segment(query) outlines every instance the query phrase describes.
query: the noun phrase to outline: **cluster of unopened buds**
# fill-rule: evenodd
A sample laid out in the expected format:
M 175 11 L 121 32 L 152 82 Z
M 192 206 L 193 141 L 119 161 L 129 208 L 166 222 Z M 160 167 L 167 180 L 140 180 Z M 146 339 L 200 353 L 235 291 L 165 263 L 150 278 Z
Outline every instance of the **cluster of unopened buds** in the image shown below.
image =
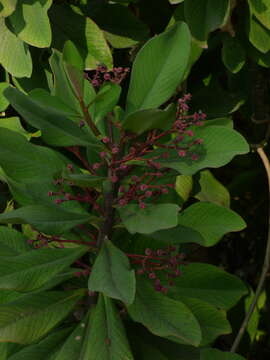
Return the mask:
M 110 82 L 114 83 L 119 84 L 125 79 L 130 70 L 128 67 L 115 67 L 111 70 L 108 70 L 106 66 L 102 65 L 101 65 L 96 68 L 93 73 L 87 74 L 86 72 L 86 77 L 92 84 L 95 88 L 99 88 L 103 83 Z
M 176 253 L 176 248 L 172 246 L 163 249 L 153 250 L 149 248 L 145 249 L 145 255 L 129 255 L 132 259 L 132 263 L 137 264 L 137 275 L 146 275 L 153 283 L 154 289 L 159 292 L 167 293 L 169 288 L 174 285 L 174 279 L 181 276 L 180 265 L 184 265 L 187 263 L 184 261 L 185 255 L 181 253 Z M 162 275 L 163 281 L 167 281 L 166 285 L 162 284 L 162 280 L 158 277 Z

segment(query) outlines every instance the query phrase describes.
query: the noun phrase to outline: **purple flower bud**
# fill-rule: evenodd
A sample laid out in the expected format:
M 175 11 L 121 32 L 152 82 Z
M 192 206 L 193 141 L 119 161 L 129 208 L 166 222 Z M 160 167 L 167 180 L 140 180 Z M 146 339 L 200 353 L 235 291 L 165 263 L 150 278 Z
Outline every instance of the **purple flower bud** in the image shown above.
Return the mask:
M 185 157 L 186 155 L 186 151 L 184 150 L 179 150 L 178 153 L 179 157 Z
M 107 153 L 103 151 L 99 153 L 100 158 L 105 158 L 107 154 Z
M 148 275 L 149 279 L 156 279 L 156 274 L 154 272 L 150 272 L 152 273 L 148 273 L 150 274 Z
M 111 75 L 109 73 L 105 73 L 104 76 L 104 80 L 108 81 L 109 80 L 111 79 Z
M 114 183 L 116 183 L 118 181 L 118 177 L 116 175 L 112 175 L 111 177 L 111 181 Z
M 118 202 L 118 203 L 120 206 L 124 206 L 127 205 L 127 200 L 125 199 L 120 199 Z
M 55 199 L 54 202 L 56 204 L 60 204 L 64 201 L 61 199 Z
M 199 159 L 199 156 L 196 154 L 192 154 L 191 157 L 192 160 L 195 161 Z
M 169 191 L 167 190 L 169 189 L 163 188 L 161 190 L 163 194 L 168 194 Z
M 140 190 L 142 191 L 146 191 L 144 190 L 148 189 L 148 185 L 146 184 L 142 184 L 141 186 L 140 184 Z
M 175 274 L 177 277 L 181 275 L 181 271 L 178 269 L 176 269 Z
M 160 256 L 164 255 L 164 251 L 162 249 L 158 249 L 157 251 L 157 255 Z
M 152 250 L 150 248 L 146 248 L 145 251 L 145 255 L 150 256 L 152 255 Z
M 102 138 L 102 142 L 105 143 L 109 143 L 110 141 L 111 140 L 107 137 L 103 137 L 105 138 Z
M 199 138 L 195 140 L 195 143 L 197 144 L 201 144 L 205 141 L 203 139 Z
M 163 294 L 167 294 L 168 290 L 168 288 L 164 287 L 162 287 L 161 291 Z
M 191 137 L 194 136 L 194 132 L 191 130 L 187 130 L 186 132 L 186 136 L 187 135 Z
M 93 165 L 93 169 L 96 170 L 100 168 L 101 164 L 99 163 L 94 163 Z
M 131 177 L 131 179 L 133 182 L 137 182 L 139 179 L 139 177 L 135 175 Z
M 120 167 L 121 170 L 125 170 L 129 167 L 127 165 L 122 163 L 120 166 Z
M 119 151 L 119 147 L 117 146 L 113 146 L 112 148 L 112 152 L 113 154 L 117 154 Z
M 145 274 L 144 273 L 144 269 L 140 268 L 142 269 L 139 269 L 135 272 L 139 275 Z
M 91 82 L 94 87 L 98 87 L 100 85 L 100 81 L 96 79 L 93 79 Z
M 125 191 L 125 186 L 121 185 L 119 188 L 119 192 L 122 193 L 126 192 Z
M 67 164 L 67 169 L 71 171 L 75 169 L 74 168 L 72 164 Z
M 141 209 L 145 209 L 146 208 L 146 204 L 144 202 L 140 202 L 139 205 L 139 206 Z
M 198 121 L 200 118 L 200 116 L 196 111 L 193 115 L 193 119 L 194 121 Z
M 85 126 L 85 123 L 82 119 L 79 123 L 79 127 L 81 128 Z
M 146 191 L 145 194 L 146 197 L 149 198 L 152 196 L 152 191 Z
M 51 191 L 49 191 L 47 195 L 49 196 L 53 196 L 55 194 Z

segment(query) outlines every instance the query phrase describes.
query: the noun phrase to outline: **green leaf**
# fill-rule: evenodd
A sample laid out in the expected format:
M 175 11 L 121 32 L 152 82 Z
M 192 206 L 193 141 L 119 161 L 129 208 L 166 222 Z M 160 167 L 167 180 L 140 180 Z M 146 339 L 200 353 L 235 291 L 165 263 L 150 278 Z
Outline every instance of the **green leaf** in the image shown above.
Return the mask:
M 83 355 L 81 355 L 80 359 L 95 360 L 133 360 L 133 355 L 132 355 L 121 319 L 117 310 L 114 306 L 112 300 L 100 294 L 99 297 L 98 303 L 95 308 L 90 317 L 88 333 L 84 341 Z
M 33 136 L 39 135 L 36 133 L 32 134 L 27 132 L 22 126 L 19 117 L 10 117 L 8 118 L 1 118 L 0 121 L 0 127 L 2 128 L 6 128 L 16 132 L 22 135 L 28 140 Z
M 172 27 L 167 31 L 149 40 L 141 49 L 137 55 L 133 65 L 130 84 L 127 99 L 127 115 L 137 110 L 149 109 L 158 107 L 167 100 L 174 92 L 177 86 L 181 83 L 187 67 L 189 58 L 191 38 L 187 25 L 183 22 L 179 22 Z
M 1 112 L 5 111 L 9 104 L 9 101 L 4 97 L 3 92 L 9 85 L 9 83 L 5 82 L 0 82 L 0 112 Z
M 251 13 L 255 15 L 258 20 L 267 28 L 270 30 L 270 1 L 268 0 L 248 0 L 248 2 L 250 9 Z
M 113 66 L 113 61 L 110 49 L 105 39 L 103 31 L 99 28 L 93 20 L 88 17 L 81 16 L 73 11 L 70 7 L 61 5 L 53 5 L 51 8 L 49 13 L 53 30 L 53 46 L 61 51 L 63 49 L 64 43 L 68 40 L 72 41 L 78 48 L 81 55 L 84 55 L 85 68 L 89 70 L 94 69 L 100 64 L 105 64 L 110 70 Z
M 115 48 L 125 48 L 133 46 L 140 42 L 147 40 L 149 33 L 148 27 L 143 23 L 140 20 L 127 6 L 123 6 L 118 4 L 110 4 L 103 4 L 100 9 L 97 13 L 95 13 L 94 19 L 102 30 L 103 30 L 106 38 L 111 45 Z
M 69 40 L 67 40 L 64 46 L 63 51 L 63 61 L 82 71 L 84 68 L 84 62 L 82 57 L 77 48 L 73 42 Z
M 270 51 L 270 30 L 264 27 L 254 16 L 250 16 L 249 23 L 248 32 L 248 36 L 250 41 L 255 48 L 256 48 L 261 52 L 265 54 L 269 51 Z
M 179 225 L 175 227 L 168 229 L 155 232 L 150 235 L 153 239 L 159 240 L 167 244 L 168 245 L 173 245 L 185 243 L 193 243 L 204 244 L 205 241 L 202 235 L 197 231 L 191 228 Z
M 230 0 L 185 0 L 184 5 L 185 14 L 185 18 L 188 24 L 192 34 L 194 38 L 200 42 L 205 45 L 209 33 L 221 27 L 226 23 L 230 8 Z
M 200 192 L 195 195 L 195 196 L 198 200 L 203 201 L 212 202 L 212 203 L 226 207 L 230 208 L 230 195 L 228 191 L 213 175 L 209 170 L 205 170 L 200 173 L 200 178 L 199 182 L 200 186 Z
M 249 147 L 246 141 L 238 132 L 223 126 L 205 126 L 194 129 L 195 137 L 203 140 L 203 144 L 198 147 L 198 160 L 192 161 L 188 156 L 180 158 L 175 150 L 168 151 L 170 155 L 168 159 L 159 159 L 159 163 L 164 167 L 168 167 L 174 169 L 180 173 L 186 175 L 192 175 L 200 170 L 208 167 L 215 168 L 220 167 L 230 162 L 235 155 L 244 154 L 249 151 Z M 159 150 L 155 152 L 156 156 L 164 151 Z
M 200 360 L 245 360 L 243 357 L 237 354 L 231 353 L 233 352 L 223 352 L 217 349 L 214 349 L 211 348 L 207 349 L 202 349 L 201 351 Z
M 23 349 L 17 352 L 8 359 L 10 360 L 29 360 L 31 359 L 48 360 L 48 356 L 52 354 L 58 347 L 60 342 L 64 340 L 69 333 L 71 329 L 62 329 L 64 330 L 59 330 L 51 334 L 43 340 L 36 344 L 24 347 Z
M 226 272 L 219 268 L 209 264 L 197 263 L 191 263 L 188 265 L 181 268 L 182 275 L 175 280 L 175 286 L 170 288 L 169 295 L 175 299 L 180 299 L 184 296 L 200 300 L 222 309 L 227 310 L 234 306 L 239 301 L 241 297 L 247 293 L 247 289 L 243 282 L 238 278 Z
M 171 105 L 164 110 L 159 109 L 155 109 L 141 110 L 134 112 L 126 117 L 123 124 L 124 128 L 134 133 L 141 134 L 146 131 L 154 129 L 164 129 L 164 130 L 168 129 L 175 119 L 176 113 L 175 105 Z
M 35 294 L 30 294 L 13 301 L 7 304 L 0 305 L 0 342 L 12 342 L 22 344 L 30 344 L 37 341 L 44 336 L 69 314 L 78 301 L 83 296 L 83 292 L 46 292 Z
M 21 232 L 17 231 L 14 229 L 4 226 L 0 226 L 0 256 L 13 256 L 21 254 L 26 252 L 30 249 L 27 243 L 27 239 Z
M 134 270 L 131 270 L 129 261 L 125 254 L 110 241 L 106 240 L 95 261 L 89 278 L 88 287 L 90 291 L 99 291 L 112 298 L 118 299 L 127 304 L 131 304 L 134 300 L 136 286 L 136 282 Z
M 43 180 L 48 177 L 52 179 L 53 175 L 61 172 L 64 167 L 64 163 L 57 154 L 57 153 L 50 149 L 32 144 L 27 141 L 25 137 L 14 131 L 5 128 L 1 128 L 0 135 L 0 165 L 8 176 L 15 180 L 27 183 L 33 183 L 39 180 Z
M 8 27 L 6 26 L 4 18 L 0 18 L 0 41 L 1 45 L 0 50 L 0 62 L 3 67 L 11 74 L 16 77 L 30 77 L 32 72 L 32 62 L 30 53 L 27 45 L 8 29 Z M 12 51 L 9 50 L 12 49 Z
M 239 40 L 237 38 L 229 36 L 225 36 L 225 38 L 223 42 L 222 53 L 222 59 L 224 64 L 228 70 L 235 74 L 236 73 L 240 71 L 244 65 L 246 60 L 245 51 Z
M 231 327 L 226 317 L 225 312 L 217 309 L 213 306 L 206 302 L 197 299 L 184 296 L 181 296 L 180 299 L 192 312 L 198 321 L 202 332 L 202 338 L 200 346 L 204 346 L 213 342 L 218 336 L 231 333 Z
M 62 112 L 57 110 L 48 104 L 46 108 L 44 104 L 33 98 L 22 93 L 13 87 L 10 87 L 5 90 L 5 95 L 9 100 L 11 104 L 29 124 L 41 130 L 42 132 L 42 136 L 48 144 L 56 146 L 64 146 L 81 145 L 86 146 L 92 143 L 91 142 L 86 133 L 75 123 L 62 115 Z
M 30 224 L 40 231 L 43 232 L 54 235 L 59 235 L 69 230 L 75 226 L 85 223 L 91 219 L 91 215 L 84 213 L 79 213 L 67 211 L 57 206 L 28 205 L 15 210 L 0 214 L 0 223 L 26 224 Z
M 187 201 L 192 191 L 193 185 L 193 181 L 192 176 L 188 175 L 181 175 L 176 177 L 176 182 L 175 187 L 176 191 L 180 196 L 183 200 L 184 202 Z
M 15 11 L 17 3 L 17 0 L 0 0 L 0 17 L 7 17 L 9 16 Z
M 95 176 L 88 174 L 70 174 L 66 173 L 62 175 L 65 180 L 68 180 L 74 184 L 81 187 L 96 187 L 101 185 L 104 180 L 106 180 L 106 177 L 96 176 Z
M 191 311 L 182 302 L 173 300 L 154 290 L 151 284 L 150 284 L 145 280 L 137 279 L 137 290 L 134 303 L 128 307 L 128 311 L 133 320 L 141 323 L 149 329 L 154 334 L 158 336 L 165 337 L 171 336 L 177 338 L 177 340 L 185 344 L 189 344 L 194 346 L 198 346 L 201 340 L 201 333 L 199 324 Z
M 1 257 L 0 270 L 0 289 L 14 290 L 20 292 L 28 292 L 39 288 L 49 281 L 58 274 L 74 262 L 78 258 L 82 256 L 86 252 L 86 248 L 78 248 L 73 249 L 47 249 L 33 250 L 17 256 Z
M 212 203 L 204 202 L 199 202 L 190 206 L 179 214 L 179 225 L 185 226 L 190 228 L 200 233 L 205 241 L 200 245 L 207 246 L 213 246 L 221 239 L 224 234 L 235 231 L 240 231 L 246 227 L 244 220 L 237 214 L 231 210 L 221 206 L 216 205 Z
M 146 208 L 141 209 L 139 205 L 135 204 L 130 204 L 123 207 L 118 207 L 118 211 L 123 222 L 128 231 L 132 234 L 136 233 L 149 234 L 162 229 L 167 229 L 176 226 L 177 222 L 177 215 L 180 208 L 175 204 L 146 204 Z
M 16 8 L 15 12 L 8 18 L 11 24 L 15 34 L 22 40 L 30 45 L 41 48 L 49 47 L 51 43 L 51 31 L 50 24 L 47 12 L 52 3 L 52 0 L 37 0 L 33 2 L 33 0 L 20 0 Z
M 77 360 L 82 358 L 79 358 L 79 354 L 81 354 L 83 341 L 86 330 L 86 320 L 84 319 L 79 324 L 65 341 L 58 352 L 53 360 Z M 48 359 L 43 359 L 46 360 Z

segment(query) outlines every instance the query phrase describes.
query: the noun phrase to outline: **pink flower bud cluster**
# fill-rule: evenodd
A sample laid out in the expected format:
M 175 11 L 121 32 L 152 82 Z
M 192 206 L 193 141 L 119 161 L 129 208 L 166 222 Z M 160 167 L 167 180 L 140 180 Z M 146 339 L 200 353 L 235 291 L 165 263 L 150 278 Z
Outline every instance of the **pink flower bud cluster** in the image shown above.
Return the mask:
M 176 248 L 172 246 L 168 246 L 167 248 L 163 249 L 153 250 L 149 248 L 145 249 L 145 256 L 135 255 L 130 255 L 133 263 L 138 265 L 137 272 L 138 275 L 146 275 L 153 283 L 154 289 L 159 292 L 167 293 L 169 288 L 174 285 L 173 279 L 178 277 L 182 274 L 179 268 L 180 265 L 186 265 L 186 262 L 184 262 L 185 255 L 181 253 L 176 253 Z M 163 281 L 167 281 L 166 285 L 162 284 L 161 278 L 160 280 L 161 272 Z
M 92 84 L 95 88 L 99 88 L 103 83 L 108 82 L 119 84 L 125 79 L 130 70 L 128 67 L 115 67 L 110 71 L 108 70 L 106 66 L 100 66 L 96 67 L 98 68 L 91 74 L 89 76 L 87 73 L 86 77 Z

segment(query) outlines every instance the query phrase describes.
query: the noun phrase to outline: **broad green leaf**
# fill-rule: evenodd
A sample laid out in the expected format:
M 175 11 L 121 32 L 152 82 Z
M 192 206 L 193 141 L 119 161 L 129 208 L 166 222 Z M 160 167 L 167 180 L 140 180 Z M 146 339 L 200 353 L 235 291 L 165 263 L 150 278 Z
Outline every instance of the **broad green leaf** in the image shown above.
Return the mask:
M 52 354 L 59 346 L 59 343 L 64 340 L 69 333 L 71 329 L 62 329 L 54 332 L 44 339 L 38 343 L 33 345 L 27 346 L 22 349 L 9 357 L 9 360 L 32 360 L 36 359 L 41 360 L 48 360 L 48 356 Z
M 265 54 L 269 51 L 270 51 L 270 30 L 264 27 L 254 16 L 250 16 L 249 22 L 248 35 L 249 39 L 253 46 L 259 50 L 261 52 Z
M 27 183 L 33 183 L 39 180 L 39 181 L 47 177 L 52 178 L 53 175 L 61 172 L 64 167 L 64 163 L 57 154 L 57 153 L 50 149 L 29 143 L 25 137 L 14 131 L 4 128 L 0 128 L 0 164 L 7 176 L 11 177 L 13 179 Z
M 174 5 L 177 4 L 181 3 L 185 0 L 169 0 L 170 3 Z
M 208 303 L 191 297 L 182 296 L 178 298 L 192 311 L 192 312 L 196 318 L 199 323 L 202 333 L 202 338 L 200 346 L 204 346 L 213 342 L 218 336 L 231 333 L 231 327 L 226 317 L 225 312 L 217 309 L 213 306 Z
M 69 314 L 78 301 L 83 296 L 83 292 L 58 292 L 46 292 L 35 294 L 30 294 L 13 301 L 7 304 L 0 305 L 0 342 L 12 342 L 22 344 L 30 344 L 37 341 L 45 335 Z
M 146 41 L 149 35 L 149 30 L 147 26 L 142 22 L 140 20 L 127 6 L 121 6 L 123 5 L 108 3 L 110 4 L 104 4 L 100 9 L 95 15 L 94 19 L 100 27 L 104 32 L 106 38 L 111 45 L 115 48 L 125 48 L 133 46 L 140 42 Z
M 249 151 L 249 147 L 246 141 L 238 132 L 223 126 L 204 126 L 194 130 L 195 138 L 199 138 L 203 140 L 203 144 L 198 147 L 198 160 L 192 161 L 188 156 L 180 158 L 175 150 L 168 151 L 170 155 L 168 159 L 159 159 L 159 163 L 163 166 L 172 168 L 184 175 L 192 175 L 198 171 L 207 167 L 214 168 L 220 167 L 230 162 L 235 155 L 244 154 Z M 162 154 L 163 151 L 155 151 L 154 155 Z
M 58 5 L 53 5 L 51 8 L 49 13 L 51 21 L 54 36 L 53 41 L 53 46 L 61 51 L 66 40 L 71 40 L 78 48 L 81 55 L 84 55 L 85 68 L 89 70 L 94 69 L 100 64 L 105 64 L 110 70 L 113 66 L 113 61 L 111 53 L 103 32 L 96 24 L 93 20 L 88 17 L 81 16 L 73 11 L 68 6 Z
M 136 282 L 134 270 L 131 270 L 129 261 L 125 254 L 108 240 L 106 240 L 95 261 L 89 278 L 88 287 L 90 291 L 96 291 L 101 292 L 112 298 L 118 299 L 127 304 L 131 304 L 134 300 L 136 286 Z
M 166 130 L 171 126 L 175 119 L 176 114 L 176 110 L 174 105 L 173 105 L 164 110 L 158 109 L 141 110 L 131 113 L 133 114 L 128 115 L 123 124 L 123 127 L 128 130 L 138 134 L 141 134 L 146 131 L 153 129 L 162 129 Z
M 175 204 L 146 204 L 146 208 L 141 209 L 139 205 L 135 204 L 130 204 L 123 207 L 118 207 L 118 211 L 123 222 L 128 231 L 132 234 L 139 233 L 145 234 L 149 234 L 162 229 L 168 229 L 173 227 L 177 225 L 177 215 L 180 208 Z
M 217 349 L 210 348 L 208 349 L 202 349 L 201 352 L 200 356 L 200 360 L 245 360 L 243 357 L 237 354 L 230 352 L 223 352 Z
M 176 88 L 181 82 L 185 73 L 188 64 L 190 49 L 191 37 L 187 26 L 184 22 L 179 22 L 172 27 L 167 31 L 149 40 L 141 49 L 137 55 L 133 65 L 130 84 L 127 99 L 127 115 L 138 110 L 149 109 L 158 107 L 167 100 L 175 92 Z
M 216 205 L 212 203 L 204 202 L 199 202 L 190 206 L 179 214 L 179 225 L 185 226 L 190 228 L 200 233 L 205 241 L 200 245 L 207 246 L 213 246 L 221 239 L 223 235 L 230 232 L 243 230 L 246 226 L 244 220 L 237 214 L 231 210 L 221 206 Z
M 179 225 L 175 227 L 168 229 L 155 232 L 150 235 L 153 239 L 159 240 L 167 244 L 168 245 L 173 245 L 185 243 L 193 243 L 204 244 L 205 241 L 203 237 L 199 232 L 194 229 L 184 226 Z
M 73 42 L 69 40 L 67 40 L 64 46 L 63 51 L 63 61 L 77 68 L 78 69 L 83 70 L 84 68 L 84 64 L 83 59 L 77 48 Z
M 20 292 L 28 292 L 39 288 L 58 274 L 74 262 L 78 258 L 82 256 L 86 252 L 86 248 L 76 248 L 74 249 L 42 249 L 29 251 L 21 255 L 1 257 L 0 270 L 0 289 L 14 290 Z
M 87 319 L 83 319 L 76 327 L 72 332 L 68 338 L 66 338 L 60 349 L 53 360 L 78 360 L 79 358 L 79 354 L 83 353 L 82 349 L 82 345 L 84 338 L 85 333 L 86 331 Z
M 250 9 L 251 13 L 255 15 L 258 20 L 267 28 L 270 30 L 270 1 L 268 0 L 248 0 L 248 2 Z
M 27 239 L 21 232 L 17 231 L 14 229 L 4 226 L 0 226 L 0 256 L 12 256 L 19 255 L 19 254 L 27 252 L 30 248 L 28 244 L 27 243 Z
M 112 300 L 100 294 L 96 307 L 91 314 L 89 322 L 89 327 L 88 332 L 84 340 L 83 351 L 79 359 L 82 360 L 86 359 L 89 360 L 133 360 L 133 356 L 131 352 L 122 322 L 118 312 L 113 303 Z
M 55 108 L 45 107 L 44 104 L 31 97 L 24 94 L 12 87 L 10 87 L 5 90 L 5 95 L 9 100 L 11 104 L 26 121 L 31 125 L 41 130 L 42 132 L 42 136 L 48 144 L 56 146 L 64 146 L 81 145 L 85 146 L 91 144 L 91 142 L 88 138 L 86 133 L 76 124 L 73 121 L 62 115 L 62 111 L 57 111 Z
M 32 62 L 30 53 L 27 44 L 26 44 L 8 29 L 8 27 L 6 26 L 4 18 L 0 18 L 0 45 L 1 43 L 0 52 L 0 64 L 11 74 L 16 77 L 30 77 L 32 72 Z M 12 51 L 9 50 L 12 49 Z
M 230 0 L 185 0 L 184 2 L 185 18 L 188 24 L 192 34 L 194 38 L 200 42 L 205 45 L 209 33 L 221 27 L 226 23 L 230 8 Z
M 5 111 L 9 104 L 9 101 L 4 97 L 3 92 L 9 85 L 9 83 L 5 82 L 0 82 L 0 112 L 1 112 Z
M 247 293 L 247 289 L 243 282 L 238 278 L 213 265 L 200 263 L 190 263 L 190 264 L 181 268 L 182 275 L 175 280 L 175 286 L 170 288 L 169 295 L 176 299 L 181 299 L 182 296 L 193 298 L 206 302 L 216 307 L 227 310 L 234 306 L 239 301 L 241 297 Z
M 228 70 L 235 74 L 236 73 L 240 71 L 244 65 L 246 60 L 245 51 L 239 40 L 230 36 L 225 36 L 225 38 L 223 42 L 222 53 L 222 59 L 224 64 Z
M 137 281 L 138 284 L 134 303 L 128 307 L 128 312 L 134 321 L 141 323 L 157 336 L 166 337 L 170 336 L 175 338 L 185 344 L 189 344 L 195 346 L 199 345 L 201 338 L 201 333 L 199 324 L 192 312 L 180 301 L 173 300 L 160 293 L 156 292 L 151 284 L 145 280 L 139 279 Z
M 11 15 L 15 10 L 17 2 L 17 0 L 0 0 L 0 17 L 7 17 Z
M 175 187 L 176 191 L 180 196 L 183 200 L 184 202 L 187 201 L 192 191 L 193 185 L 193 181 L 192 176 L 188 175 L 181 175 L 176 177 L 176 182 Z
M 0 214 L 0 223 L 25 224 L 29 223 L 39 230 L 39 231 L 54 235 L 59 235 L 69 230 L 75 226 L 85 223 L 91 219 L 91 215 L 86 213 L 79 213 L 67 211 L 57 206 L 28 205 L 15 210 Z
M 230 208 L 230 195 L 228 191 L 213 175 L 209 170 L 205 170 L 200 173 L 199 185 L 200 183 L 200 192 L 195 195 L 195 196 L 198 200 L 203 201 L 212 202 L 212 203 L 226 207 Z
M 50 24 L 47 12 L 52 3 L 52 0 L 37 0 L 33 2 L 33 0 L 19 0 L 16 9 L 13 13 L 9 18 L 11 24 L 15 34 L 22 40 L 30 45 L 41 48 L 49 47 L 51 43 L 51 31 Z
M 9 118 L 1 118 L 0 121 L 0 127 L 2 128 L 6 128 L 10 130 L 14 131 L 22 135 L 28 140 L 33 136 L 39 135 L 37 133 L 33 133 L 33 134 L 27 132 L 22 126 L 19 117 L 11 117 Z

